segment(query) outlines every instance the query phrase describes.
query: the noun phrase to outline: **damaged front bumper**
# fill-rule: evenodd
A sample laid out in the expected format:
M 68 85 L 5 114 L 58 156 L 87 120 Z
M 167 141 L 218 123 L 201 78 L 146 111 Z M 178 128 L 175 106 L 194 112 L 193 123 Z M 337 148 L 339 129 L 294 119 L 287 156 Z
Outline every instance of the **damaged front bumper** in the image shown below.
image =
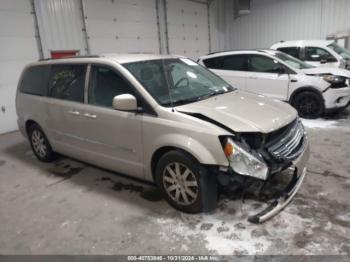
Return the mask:
M 254 223 L 262 223 L 270 219 L 276 215 L 280 212 L 287 206 L 288 206 L 298 191 L 305 177 L 307 169 L 306 164 L 309 158 L 310 152 L 309 145 L 308 141 L 307 144 L 304 151 L 293 163 L 291 167 L 289 167 L 293 169 L 293 176 L 290 182 L 285 188 L 280 196 L 275 200 L 265 209 L 254 215 L 248 217 L 248 221 Z

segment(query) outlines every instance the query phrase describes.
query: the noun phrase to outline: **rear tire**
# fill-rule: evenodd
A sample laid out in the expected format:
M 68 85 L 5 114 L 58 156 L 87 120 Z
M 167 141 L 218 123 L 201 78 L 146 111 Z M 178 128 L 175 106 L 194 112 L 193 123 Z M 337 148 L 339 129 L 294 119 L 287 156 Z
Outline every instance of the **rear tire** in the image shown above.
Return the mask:
M 46 136 L 38 124 L 32 124 L 29 128 L 28 132 L 30 144 L 33 151 L 35 155 L 40 161 L 45 162 L 51 162 L 57 158 L 57 156 L 53 150 Z
M 163 196 L 171 206 L 181 211 L 188 213 L 193 213 L 208 212 L 214 210 L 217 204 L 217 183 L 216 176 L 209 174 L 207 170 L 203 167 L 191 156 L 179 150 L 175 150 L 167 153 L 162 156 L 157 165 L 155 174 L 156 182 Z
M 297 110 L 300 117 L 308 119 L 313 119 L 321 117 L 324 113 L 325 109 L 323 98 L 318 94 L 314 92 L 310 91 L 304 91 L 304 92 L 297 94 L 294 98 L 292 102 L 292 106 Z

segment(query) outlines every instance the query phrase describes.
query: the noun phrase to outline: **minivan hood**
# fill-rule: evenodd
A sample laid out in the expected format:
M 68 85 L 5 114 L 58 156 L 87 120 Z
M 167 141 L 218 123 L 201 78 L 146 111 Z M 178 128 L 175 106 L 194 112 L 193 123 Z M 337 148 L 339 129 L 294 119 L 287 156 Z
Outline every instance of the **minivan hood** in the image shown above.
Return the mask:
M 289 104 L 276 100 L 270 99 L 260 95 L 236 90 L 232 92 L 220 95 L 204 100 L 189 104 L 176 107 L 176 110 L 180 112 L 192 114 L 199 114 L 218 122 L 223 125 L 236 132 L 255 132 L 268 133 L 278 129 L 286 125 L 292 121 L 297 117 L 297 112 Z
M 330 74 L 334 75 L 341 76 L 348 78 L 350 78 L 350 71 L 345 69 L 338 68 L 332 67 L 314 67 L 316 68 L 302 69 L 302 70 L 305 74 L 310 75 L 326 74 Z

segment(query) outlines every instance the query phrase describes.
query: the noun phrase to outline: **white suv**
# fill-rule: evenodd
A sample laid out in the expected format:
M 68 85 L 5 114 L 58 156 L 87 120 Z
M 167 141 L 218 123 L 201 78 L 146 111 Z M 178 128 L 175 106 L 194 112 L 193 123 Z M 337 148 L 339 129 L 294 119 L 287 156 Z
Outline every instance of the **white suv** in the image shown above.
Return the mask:
M 286 53 L 310 64 L 316 66 L 334 67 L 341 68 L 350 69 L 350 51 L 345 48 L 340 46 L 331 40 L 300 40 L 298 41 L 282 41 L 271 46 L 271 49 L 278 50 Z
M 205 68 L 186 58 L 173 56 L 147 55 L 105 55 L 94 57 L 49 60 L 31 64 L 25 68 L 18 86 L 16 104 L 19 129 L 27 137 L 37 158 L 42 161 L 53 161 L 56 152 L 108 169 L 142 179 L 155 182 L 169 203 L 182 211 L 193 213 L 211 210 L 215 207 L 218 195 L 218 184 L 246 187 L 253 181 L 268 182 L 274 177 L 289 178 L 282 171 L 292 170 L 289 182 L 281 196 L 263 212 L 250 217 L 250 221 L 260 223 L 274 216 L 290 202 L 298 190 L 305 176 L 309 150 L 307 137 L 295 110 L 287 104 L 239 91 Z
M 332 68 L 316 68 L 282 52 L 271 50 L 247 50 L 243 51 L 231 51 L 215 53 L 200 58 L 199 63 L 207 67 L 235 87 L 239 89 L 264 95 L 269 97 L 288 102 L 298 110 L 300 117 L 309 118 L 316 118 L 322 116 L 325 112 L 332 111 L 339 111 L 345 108 L 349 104 L 350 98 L 350 90 L 349 85 L 350 71 L 342 69 Z

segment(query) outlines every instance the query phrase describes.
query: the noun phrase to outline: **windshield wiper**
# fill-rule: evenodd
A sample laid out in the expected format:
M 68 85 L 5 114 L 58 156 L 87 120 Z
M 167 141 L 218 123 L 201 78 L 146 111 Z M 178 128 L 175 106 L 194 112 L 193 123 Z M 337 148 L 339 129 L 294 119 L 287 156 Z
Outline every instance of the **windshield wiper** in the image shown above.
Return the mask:
M 172 102 L 163 103 L 162 105 L 165 106 L 177 106 L 189 103 L 191 103 L 199 101 L 199 98 L 197 97 L 193 98 L 183 99 L 176 100 Z
M 184 99 L 180 99 L 172 102 L 168 102 L 161 105 L 165 106 L 176 106 L 185 104 L 190 103 L 192 103 L 210 98 L 211 97 L 227 93 L 234 91 L 236 89 L 232 89 L 228 90 L 224 90 L 216 91 L 211 93 L 196 97 Z

